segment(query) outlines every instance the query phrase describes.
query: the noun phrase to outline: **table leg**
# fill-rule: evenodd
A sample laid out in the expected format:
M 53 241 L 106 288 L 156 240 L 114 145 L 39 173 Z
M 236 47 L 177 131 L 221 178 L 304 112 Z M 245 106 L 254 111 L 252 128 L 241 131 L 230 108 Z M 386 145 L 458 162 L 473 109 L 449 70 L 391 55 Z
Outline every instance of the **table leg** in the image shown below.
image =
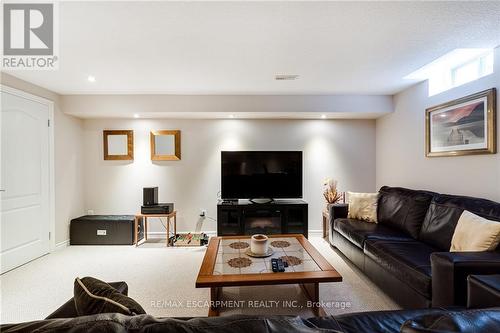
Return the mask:
M 323 214 L 322 218 L 323 234 L 323 238 L 326 238 L 327 234 L 327 223 L 326 218 Z
M 177 233 L 176 232 L 176 213 L 174 213 L 174 235 L 175 237 Z
M 301 284 L 301 286 L 305 292 L 310 301 L 313 302 L 313 309 L 312 309 L 316 317 L 317 316 L 324 316 L 327 314 L 326 313 L 319 303 L 319 283 L 304 283 L 306 284 Z
M 170 230 L 170 217 L 167 217 L 167 225 L 166 244 L 167 248 L 169 246 Z
M 138 218 L 137 215 L 134 219 L 134 243 L 137 248 L 138 238 Z
M 222 288 L 218 287 L 211 287 L 210 290 L 210 298 L 211 302 L 208 314 L 209 317 L 218 316 L 220 312 L 220 308 L 218 307 L 218 303 L 220 299 L 222 292 Z
M 147 241 L 148 227 L 148 222 L 147 217 L 144 216 L 144 237 L 145 241 Z

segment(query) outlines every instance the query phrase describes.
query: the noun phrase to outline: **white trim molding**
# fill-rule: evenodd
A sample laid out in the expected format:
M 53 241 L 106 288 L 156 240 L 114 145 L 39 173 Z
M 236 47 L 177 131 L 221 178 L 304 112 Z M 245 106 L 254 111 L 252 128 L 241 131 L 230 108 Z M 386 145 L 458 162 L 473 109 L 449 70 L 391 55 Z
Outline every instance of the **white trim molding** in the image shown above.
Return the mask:
M 56 244 L 55 243 L 54 251 L 58 251 L 63 249 L 69 246 L 70 242 L 69 238 L 68 240 L 63 241 Z
M 312 229 L 308 230 L 308 236 L 311 237 L 322 237 L 323 233 L 323 231 L 321 230 L 310 230 Z
M 48 99 L 23 91 L 6 85 L 0 84 L 0 91 L 7 93 L 45 105 L 48 107 L 48 119 L 50 126 L 48 127 L 49 145 L 49 236 L 49 252 L 54 251 L 56 247 L 55 240 L 55 165 L 54 151 L 55 147 L 54 138 L 54 102 Z

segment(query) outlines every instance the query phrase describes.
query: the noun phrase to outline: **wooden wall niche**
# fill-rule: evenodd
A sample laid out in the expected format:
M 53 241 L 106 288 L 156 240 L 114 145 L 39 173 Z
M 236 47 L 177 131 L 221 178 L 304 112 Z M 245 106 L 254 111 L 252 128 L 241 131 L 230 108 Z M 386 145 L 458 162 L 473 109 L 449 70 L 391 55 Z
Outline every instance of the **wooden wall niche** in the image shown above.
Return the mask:
M 157 130 L 150 132 L 150 140 L 151 156 L 151 160 L 156 161 L 173 161 L 181 159 L 181 134 L 180 130 Z
M 133 130 L 103 130 L 103 137 L 104 160 L 134 160 L 134 139 Z

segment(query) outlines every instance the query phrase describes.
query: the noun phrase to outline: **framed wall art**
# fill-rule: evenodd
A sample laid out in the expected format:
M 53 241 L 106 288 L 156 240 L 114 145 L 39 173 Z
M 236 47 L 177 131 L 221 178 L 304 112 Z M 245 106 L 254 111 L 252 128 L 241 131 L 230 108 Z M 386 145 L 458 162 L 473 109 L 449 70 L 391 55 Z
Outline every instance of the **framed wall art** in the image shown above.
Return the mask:
M 103 130 L 103 150 L 104 160 L 134 160 L 134 138 L 132 130 Z
M 156 161 L 175 161 L 181 159 L 181 134 L 180 130 L 158 130 L 150 132 L 150 138 L 151 160 Z
M 430 157 L 441 156 L 456 156 L 476 154 L 492 154 L 496 153 L 496 89 L 494 88 L 474 94 L 449 102 L 426 109 L 426 156 Z

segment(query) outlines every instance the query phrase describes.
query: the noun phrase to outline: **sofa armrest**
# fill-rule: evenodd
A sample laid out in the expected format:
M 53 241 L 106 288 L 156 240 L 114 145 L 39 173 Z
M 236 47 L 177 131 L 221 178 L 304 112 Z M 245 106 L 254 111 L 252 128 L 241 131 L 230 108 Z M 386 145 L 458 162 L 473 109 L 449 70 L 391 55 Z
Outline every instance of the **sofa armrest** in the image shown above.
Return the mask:
M 45 319 L 64 318 L 69 318 L 78 317 L 75 305 L 74 298 L 71 298 L 65 303 L 45 318 Z M 122 294 L 128 296 L 128 286 L 126 282 L 110 282 L 109 285 L 118 290 Z
M 340 218 L 347 218 L 348 214 L 348 204 L 332 204 L 334 205 L 330 205 L 329 212 L 329 234 L 328 236 L 330 244 L 334 245 L 333 244 L 333 237 L 334 223 L 335 219 Z
M 495 275 L 469 275 L 467 279 L 468 283 L 467 308 L 479 308 L 500 307 L 500 274 Z
M 348 204 L 334 204 L 330 206 L 329 216 L 330 220 L 330 225 L 333 226 L 333 221 L 338 218 L 347 218 L 348 214 Z
M 500 252 L 436 252 L 431 254 L 432 284 L 432 307 L 460 306 L 465 306 L 467 299 L 467 277 L 472 274 L 486 275 L 500 272 Z

